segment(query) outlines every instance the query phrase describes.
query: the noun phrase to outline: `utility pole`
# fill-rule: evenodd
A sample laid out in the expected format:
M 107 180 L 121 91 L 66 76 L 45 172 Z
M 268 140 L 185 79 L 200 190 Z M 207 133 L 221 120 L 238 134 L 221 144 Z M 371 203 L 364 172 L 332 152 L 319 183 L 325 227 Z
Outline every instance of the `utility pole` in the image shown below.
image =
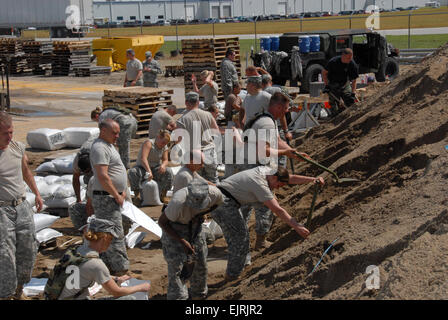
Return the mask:
M 321 9 L 320 11 L 322 14 L 323 10 L 323 0 L 321 0 Z
M 302 13 L 305 13 L 305 2 L 306 1 L 302 0 Z
M 184 0 L 184 4 L 185 14 L 185 21 L 187 21 L 187 11 L 186 0 Z

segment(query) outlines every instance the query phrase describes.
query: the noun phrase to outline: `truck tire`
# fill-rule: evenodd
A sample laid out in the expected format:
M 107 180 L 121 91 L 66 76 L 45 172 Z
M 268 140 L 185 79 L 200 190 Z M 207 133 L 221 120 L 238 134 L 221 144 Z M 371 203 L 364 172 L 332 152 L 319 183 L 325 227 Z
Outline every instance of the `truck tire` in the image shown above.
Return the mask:
M 394 58 L 390 57 L 387 58 L 386 58 L 384 63 L 381 67 L 379 71 L 375 73 L 375 77 L 377 82 L 385 82 L 387 75 L 391 81 L 399 75 L 399 65 L 398 61 Z
M 318 75 L 322 73 L 322 70 L 324 70 L 323 66 L 319 64 L 312 64 L 306 68 L 304 76 L 301 82 L 301 93 L 309 93 L 310 83 L 313 82 L 317 82 L 318 80 Z

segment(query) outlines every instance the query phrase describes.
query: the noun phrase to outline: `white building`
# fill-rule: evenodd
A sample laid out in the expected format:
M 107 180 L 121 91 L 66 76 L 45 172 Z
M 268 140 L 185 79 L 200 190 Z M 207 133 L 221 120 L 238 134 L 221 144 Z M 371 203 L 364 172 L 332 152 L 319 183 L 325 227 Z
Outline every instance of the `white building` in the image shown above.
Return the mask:
M 94 14 L 97 19 L 102 18 L 117 22 L 131 21 L 135 20 L 155 22 L 159 20 L 184 19 L 190 20 L 195 19 L 222 18 L 240 16 L 249 16 L 279 14 L 289 14 L 306 12 L 327 11 L 338 12 L 344 10 L 358 10 L 367 8 L 370 5 L 376 5 L 383 8 L 418 6 L 423 7 L 428 0 L 323 0 L 148 0 L 138 1 L 118 0 L 114 1 L 100 0 L 95 0 L 93 6 Z M 441 5 L 448 5 L 448 0 L 440 0 Z

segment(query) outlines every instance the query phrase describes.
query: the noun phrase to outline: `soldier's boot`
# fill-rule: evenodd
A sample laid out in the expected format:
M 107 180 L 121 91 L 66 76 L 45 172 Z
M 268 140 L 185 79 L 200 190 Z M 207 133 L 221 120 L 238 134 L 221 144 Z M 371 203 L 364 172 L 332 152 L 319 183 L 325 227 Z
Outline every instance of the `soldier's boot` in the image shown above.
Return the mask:
M 28 300 L 28 299 L 23 293 L 23 286 L 18 286 L 16 289 L 16 291 L 14 295 L 13 297 L 12 295 L 12 300 Z
M 257 235 L 256 240 L 255 246 L 254 250 L 258 251 L 264 249 L 268 248 L 272 243 L 266 240 L 266 235 Z
M 235 277 L 229 276 L 226 272 L 224 278 L 225 282 L 231 282 L 239 279 L 239 275 L 238 277 Z

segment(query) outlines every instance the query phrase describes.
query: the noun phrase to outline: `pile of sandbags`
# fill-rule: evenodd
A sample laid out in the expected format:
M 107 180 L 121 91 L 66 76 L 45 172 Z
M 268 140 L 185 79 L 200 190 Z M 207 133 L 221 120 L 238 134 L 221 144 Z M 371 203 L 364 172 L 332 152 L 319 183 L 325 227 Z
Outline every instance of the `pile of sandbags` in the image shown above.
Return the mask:
M 63 236 L 63 234 L 55 230 L 50 228 L 55 221 L 59 219 L 59 217 L 54 216 L 46 214 L 34 214 L 34 219 L 36 238 L 39 244 L 45 243 L 49 241 L 58 237 Z
M 73 161 L 76 156 L 76 152 L 72 154 L 67 156 L 60 157 L 48 162 L 46 162 L 40 165 L 35 171 L 35 172 L 42 173 L 47 173 L 68 174 L 72 174 L 73 172 Z
M 27 137 L 27 141 L 30 147 L 34 149 L 39 149 L 49 151 L 59 150 L 66 147 L 77 148 L 81 147 L 83 143 L 90 139 L 96 139 L 99 135 L 99 129 L 96 127 L 71 127 L 63 130 L 44 128 L 39 129 L 28 132 Z

